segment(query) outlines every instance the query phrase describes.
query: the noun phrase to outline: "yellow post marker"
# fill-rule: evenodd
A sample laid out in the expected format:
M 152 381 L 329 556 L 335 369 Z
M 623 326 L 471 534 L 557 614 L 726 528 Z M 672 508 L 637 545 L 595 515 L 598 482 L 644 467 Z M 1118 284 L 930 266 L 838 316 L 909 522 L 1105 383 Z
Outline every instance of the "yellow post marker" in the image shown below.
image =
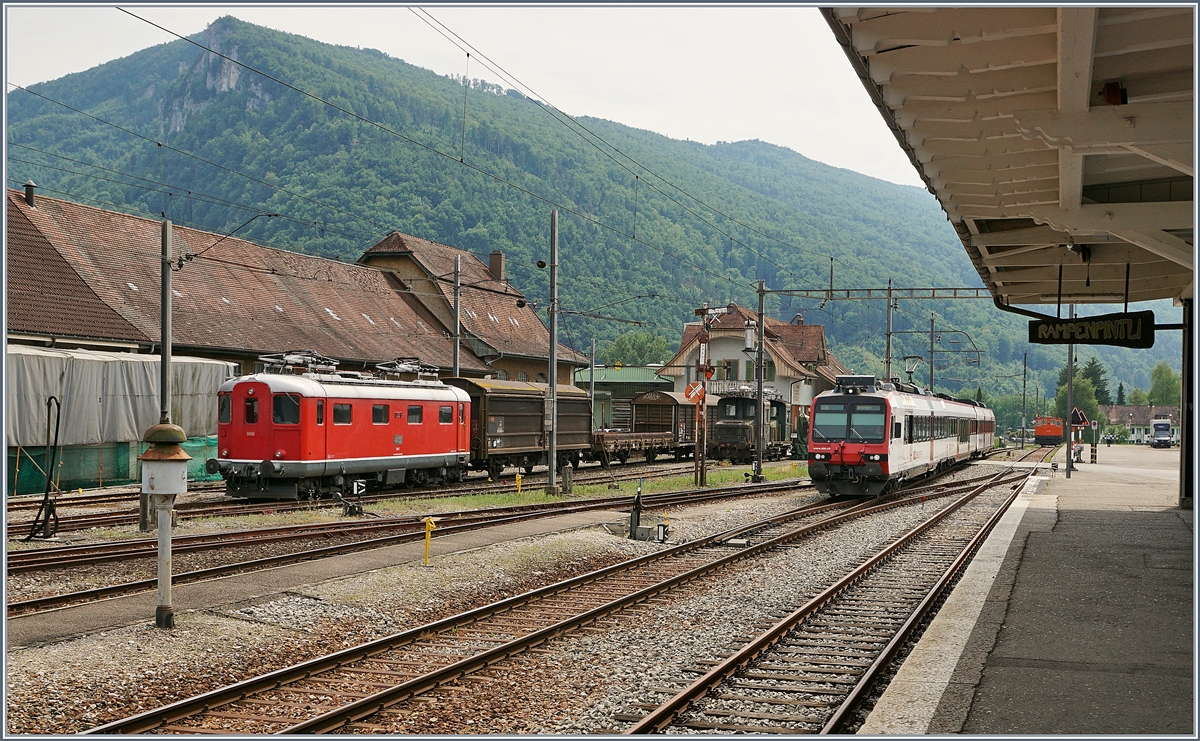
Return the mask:
M 519 472 L 515 476 L 516 487 L 518 496 L 521 494 L 522 482 L 522 476 Z
M 424 566 L 429 566 L 429 556 L 431 537 L 431 533 L 436 527 L 435 523 L 438 518 L 432 517 L 426 517 L 423 521 L 425 522 L 426 528 L 424 559 Z

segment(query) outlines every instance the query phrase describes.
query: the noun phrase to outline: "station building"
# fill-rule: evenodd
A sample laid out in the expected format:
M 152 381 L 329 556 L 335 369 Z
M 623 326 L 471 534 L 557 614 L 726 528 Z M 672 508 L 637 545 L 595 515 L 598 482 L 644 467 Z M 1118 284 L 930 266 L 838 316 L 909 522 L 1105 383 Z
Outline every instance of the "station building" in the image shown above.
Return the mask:
M 836 376 L 851 372 L 828 350 L 823 325 L 805 324 L 798 314 L 790 323 L 766 316 L 764 331 L 764 396 L 769 399 L 785 400 L 789 404 L 793 429 L 799 416 L 807 416 L 814 396 L 835 386 Z M 709 324 L 708 361 L 716 370 L 707 384 L 707 393 L 717 396 L 737 392 L 744 393 L 756 390 L 756 353 L 745 349 L 746 322 L 757 321 L 757 313 L 734 304 L 735 310 L 718 316 Z M 701 322 L 686 323 L 678 352 L 656 373 L 673 381 L 675 392 L 683 392 L 689 382 L 697 380 L 700 339 L 703 326 Z

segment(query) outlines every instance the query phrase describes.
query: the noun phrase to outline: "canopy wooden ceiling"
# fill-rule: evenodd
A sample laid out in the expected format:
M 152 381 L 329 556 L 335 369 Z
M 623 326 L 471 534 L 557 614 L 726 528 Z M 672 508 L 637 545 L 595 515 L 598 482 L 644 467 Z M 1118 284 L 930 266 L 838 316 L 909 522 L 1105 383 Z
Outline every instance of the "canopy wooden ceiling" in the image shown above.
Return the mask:
M 954 225 L 982 279 L 996 298 L 1007 304 L 1080 303 L 1118 303 L 1130 301 L 1191 298 L 1193 290 L 1194 169 L 1194 11 L 1192 6 L 1066 7 L 824 8 L 822 11 L 885 120 Z

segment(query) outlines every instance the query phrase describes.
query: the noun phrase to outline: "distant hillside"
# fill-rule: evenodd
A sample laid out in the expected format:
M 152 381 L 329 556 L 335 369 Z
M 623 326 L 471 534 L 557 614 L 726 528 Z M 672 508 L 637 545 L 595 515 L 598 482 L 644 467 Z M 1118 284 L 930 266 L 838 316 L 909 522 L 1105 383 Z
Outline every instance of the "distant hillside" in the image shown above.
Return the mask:
M 146 141 L 19 90 L 8 94 L 10 186 L 32 179 L 49 194 L 139 213 L 159 214 L 215 232 L 229 232 L 263 211 L 283 215 L 256 219 L 238 234 L 260 243 L 352 261 L 391 229 L 475 251 L 504 250 L 513 283 L 533 299 L 548 295 L 547 275 L 532 264 L 547 254 L 550 201 L 560 205 L 561 288 L 563 308 L 642 320 L 673 346 L 701 302 L 756 304 L 751 282 L 762 278 L 771 289 L 827 287 L 831 255 L 837 287 L 920 286 L 979 286 L 976 274 L 934 198 L 925 192 L 817 163 L 788 149 L 755 140 L 704 146 L 593 118 L 577 119 L 601 140 L 582 138 L 522 94 L 474 81 L 469 86 L 372 50 L 332 46 L 225 17 L 194 38 L 199 42 L 382 126 L 373 126 L 182 41 L 171 42 L 31 89 L 155 141 Z M 938 329 L 967 331 L 984 356 L 982 369 L 960 365 L 937 372 L 944 379 L 976 379 L 957 385 L 1018 392 L 1026 323 L 983 302 L 902 302 L 895 329 L 927 332 L 930 309 L 938 313 Z M 802 311 L 808 323 L 826 323 L 835 353 L 858 371 L 882 370 L 884 302 L 821 302 L 772 296 L 767 310 L 786 321 Z M 1098 349 L 1115 380 L 1147 388 L 1152 365 L 1164 357 L 1178 367 L 1178 338 L 1171 333 L 1150 353 Z M 570 314 L 561 336 L 583 351 L 592 337 L 607 342 L 633 327 Z M 1050 392 L 1065 351 L 1030 346 L 1030 366 Z M 899 335 L 896 357 L 926 352 L 928 336 Z M 964 336 L 946 334 L 939 349 L 967 346 Z M 156 145 L 155 140 L 204 159 L 208 164 Z M 658 298 L 606 306 L 653 292 Z M 656 174 L 687 191 L 687 196 L 663 183 Z M 947 364 L 967 357 L 945 354 Z

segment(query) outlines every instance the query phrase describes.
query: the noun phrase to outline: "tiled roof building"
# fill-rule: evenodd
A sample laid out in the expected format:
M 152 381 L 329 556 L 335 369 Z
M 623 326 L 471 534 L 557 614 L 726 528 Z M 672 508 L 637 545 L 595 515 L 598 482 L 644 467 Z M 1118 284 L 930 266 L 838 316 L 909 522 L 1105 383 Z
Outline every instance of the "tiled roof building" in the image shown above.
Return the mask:
M 365 367 L 400 357 L 415 357 L 446 370 L 452 366 L 452 343 L 445 328 L 395 275 L 371 268 L 262 246 L 244 240 L 173 225 L 173 256 L 196 255 L 173 274 L 173 344 L 182 351 L 227 359 L 252 360 L 260 354 L 307 349 L 339 360 L 348 368 L 359 362 Z M 11 341 L 91 343 L 86 340 L 123 342 L 149 349 L 160 340 L 161 222 L 42 196 L 29 205 L 23 193 L 8 190 L 8 328 Z M 480 376 L 491 370 L 465 348 L 460 362 L 464 374 Z
M 453 327 L 453 279 L 456 255 L 460 258 L 461 320 L 465 342 L 477 356 L 490 366 L 513 380 L 544 380 L 549 358 L 549 331 L 531 306 L 516 304 L 524 296 L 504 279 L 504 256 L 498 251 L 492 252 L 489 265 L 470 252 L 398 232 L 392 232 L 364 253 L 358 262 L 392 272 L 410 285 L 415 296 L 447 327 Z M 587 366 L 586 358 L 559 343 L 558 351 L 560 383 L 569 382 L 572 366 Z

